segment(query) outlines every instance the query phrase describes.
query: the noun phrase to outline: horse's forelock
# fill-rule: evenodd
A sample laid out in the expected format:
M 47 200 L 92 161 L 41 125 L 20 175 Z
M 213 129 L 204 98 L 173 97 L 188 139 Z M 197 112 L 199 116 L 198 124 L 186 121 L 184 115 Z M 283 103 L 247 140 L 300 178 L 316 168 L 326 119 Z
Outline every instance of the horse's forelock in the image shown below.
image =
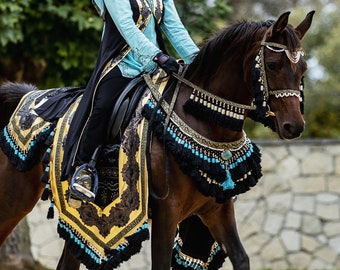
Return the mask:
M 295 31 L 295 30 L 291 25 L 287 25 L 283 33 L 285 36 L 285 37 L 287 44 L 286 44 L 288 49 L 290 52 L 294 52 L 300 49 L 301 45 L 300 39 L 299 38 Z

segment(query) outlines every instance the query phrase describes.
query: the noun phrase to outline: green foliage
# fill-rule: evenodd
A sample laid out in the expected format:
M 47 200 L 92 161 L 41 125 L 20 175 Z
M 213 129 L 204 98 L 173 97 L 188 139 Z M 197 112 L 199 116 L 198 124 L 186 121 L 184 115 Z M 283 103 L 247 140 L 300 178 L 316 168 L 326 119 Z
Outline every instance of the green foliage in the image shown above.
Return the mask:
M 47 69 L 44 80 L 40 85 L 75 85 L 84 84 L 88 78 L 93 68 L 100 42 L 102 23 L 102 19 L 97 15 L 95 10 L 89 3 L 89 1 L 79 0 L 73 2 L 53 0 L 41 1 L 34 0 L 26 1 L 11 1 L 0 8 L 2 25 L 0 39 L 2 45 L 1 50 L 1 54 L 15 58 L 44 59 L 47 64 Z
M 226 22 L 232 10 L 225 0 L 215 0 L 213 4 L 211 4 L 211 1 L 201 0 L 185 1 L 176 1 L 176 6 L 184 24 L 185 24 L 189 31 L 191 35 L 197 44 L 201 44 L 207 39 L 212 37 L 217 31 L 226 26 Z
M 44 1 L 34 0 L 17 0 L 2 3 L 0 7 L 0 58 L 21 59 L 42 59 L 48 64 L 43 81 L 39 83 L 40 88 L 53 87 L 60 85 L 84 85 L 89 77 L 94 67 L 100 43 L 102 25 L 102 21 L 89 0 L 75 0 L 71 1 L 61 0 L 48 0 Z M 205 0 L 197 0 L 195 1 L 176 1 L 176 6 L 180 10 L 182 19 L 197 43 L 201 42 L 220 28 L 221 21 L 225 20 L 227 14 L 230 10 L 225 0 L 216 0 L 214 5 L 208 5 Z
M 4 47 L 10 43 L 13 42 L 13 43 L 22 42 L 24 38 L 21 27 L 21 22 L 24 18 L 23 9 L 29 5 L 29 1 L 21 0 L 22 1 L 3 1 L 0 6 L 0 34 L 1 32 L 0 39 L 0 43 L 1 47 L 0 49 Z

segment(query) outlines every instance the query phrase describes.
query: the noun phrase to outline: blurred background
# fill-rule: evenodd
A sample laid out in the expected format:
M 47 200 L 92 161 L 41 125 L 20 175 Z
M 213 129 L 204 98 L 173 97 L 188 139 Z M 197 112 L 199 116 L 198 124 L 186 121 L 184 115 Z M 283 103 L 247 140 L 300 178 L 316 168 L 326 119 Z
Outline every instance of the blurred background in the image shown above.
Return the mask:
M 237 0 L 174 0 L 185 25 L 193 38 L 199 46 L 223 28 L 235 22 L 242 20 L 254 21 L 275 19 L 284 12 L 291 11 L 290 23 L 295 26 L 302 20 L 309 11 L 316 10 L 312 26 L 302 42 L 308 64 L 308 70 L 305 77 L 305 111 L 306 129 L 302 136 L 305 139 L 318 139 L 312 145 L 292 146 L 288 144 L 281 148 L 282 142 L 274 142 L 278 137 L 268 129 L 249 121 L 245 127 L 250 139 L 269 140 L 274 144 L 264 149 L 264 171 L 272 188 L 258 188 L 238 202 L 241 234 L 247 240 L 263 230 L 260 220 L 266 220 L 262 214 L 256 218 L 246 216 L 243 206 L 262 203 L 270 206 L 274 191 L 285 195 L 292 191 L 299 195 L 290 195 L 289 200 L 279 198 L 277 204 L 281 207 L 282 203 L 289 202 L 286 213 L 282 214 L 278 228 L 285 229 L 282 222 L 292 215 L 308 221 L 311 216 L 310 209 L 319 210 L 314 220 L 304 226 L 309 229 L 319 223 L 318 236 L 312 235 L 311 239 L 317 239 L 318 243 L 314 248 L 322 250 L 318 257 L 335 254 L 327 264 L 315 264 L 321 269 L 331 269 L 326 265 L 340 265 L 332 263 L 340 256 L 339 245 L 340 241 L 338 220 L 340 220 L 340 186 L 339 181 L 340 169 L 340 147 L 335 139 L 340 139 L 340 112 L 338 102 L 340 95 L 340 58 L 338 54 L 340 50 L 340 9 L 340 0 L 265 0 L 259 1 Z M 0 8 L 0 82 L 5 81 L 29 82 L 35 84 L 41 89 L 65 86 L 80 86 L 85 85 L 91 74 L 94 67 L 99 47 L 103 22 L 89 0 L 17 0 L 13 1 L 1 1 Z M 25 219 L 4 245 L 0 249 L 0 269 L 47 269 L 32 257 L 31 247 L 28 225 Z M 49 246 L 44 241 L 43 251 L 50 255 L 54 251 L 59 258 L 62 246 Z M 258 254 L 250 248 L 260 245 L 257 237 L 255 243 L 249 242 L 250 255 L 255 262 Z M 44 225 L 42 220 L 38 219 L 36 223 L 31 224 L 31 234 L 38 232 L 39 225 Z M 40 230 L 44 235 L 55 234 L 55 226 L 46 225 L 48 231 Z M 299 253 L 295 262 L 302 261 L 305 270 L 306 264 Z M 253 231 L 242 227 L 252 222 Z M 269 265 L 255 263 L 255 268 L 263 268 Z M 294 228 L 300 232 L 306 229 L 287 225 L 289 229 Z M 301 210 L 292 202 L 301 200 Z M 3 267 L 1 262 L 9 262 L 13 267 Z M 268 214 L 268 224 L 274 224 L 272 216 Z M 275 180 L 280 180 L 280 188 L 276 188 Z M 269 249 L 277 253 L 277 249 L 268 244 Z M 272 269 L 279 269 L 277 264 L 271 263 Z M 279 266 L 289 265 L 297 267 L 298 263 L 292 263 Z M 300 181 L 300 187 L 294 181 L 294 177 Z M 280 212 L 275 207 L 273 216 Z M 261 205 L 257 209 L 264 211 L 265 207 Z M 282 259 L 287 258 L 286 253 L 282 252 Z M 330 250 L 326 235 L 330 237 Z M 272 231 L 271 236 L 276 235 L 278 231 Z M 310 241 L 305 249 L 310 249 Z M 322 145 L 326 138 L 327 146 Z M 33 239 L 43 240 L 40 236 Z M 281 183 L 290 183 L 282 187 Z M 247 196 L 254 200 L 247 201 Z M 288 212 L 293 207 L 294 213 Z M 279 173 L 274 175 L 276 168 Z M 335 230 L 328 230 L 332 226 Z

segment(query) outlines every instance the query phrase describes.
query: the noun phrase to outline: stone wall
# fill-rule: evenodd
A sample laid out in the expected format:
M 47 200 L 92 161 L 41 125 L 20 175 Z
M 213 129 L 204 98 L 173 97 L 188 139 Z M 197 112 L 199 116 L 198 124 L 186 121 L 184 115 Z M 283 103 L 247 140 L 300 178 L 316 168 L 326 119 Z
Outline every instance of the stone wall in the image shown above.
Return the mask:
M 271 141 L 256 141 L 262 150 L 263 158 L 262 164 L 264 175 L 257 186 L 245 194 L 240 195 L 235 205 L 239 235 L 250 258 L 252 269 L 285 269 L 289 268 L 302 269 L 340 269 L 340 141 L 328 140 L 298 140 L 293 142 Z M 45 217 L 49 206 L 40 202 L 29 216 L 29 221 L 32 228 L 32 249 L 34 256 L 44 264 L 54 269 L 62 249 L 63 241 L 58 238 L 56 231 L 56 220 L 48 221 Z M 143 270 L 150 269 L 150 240 L 144 244 L 143 251 L 121 266 L 119 270 Z M 232 269 L 229 261 L 224 264 L 223 269 Z

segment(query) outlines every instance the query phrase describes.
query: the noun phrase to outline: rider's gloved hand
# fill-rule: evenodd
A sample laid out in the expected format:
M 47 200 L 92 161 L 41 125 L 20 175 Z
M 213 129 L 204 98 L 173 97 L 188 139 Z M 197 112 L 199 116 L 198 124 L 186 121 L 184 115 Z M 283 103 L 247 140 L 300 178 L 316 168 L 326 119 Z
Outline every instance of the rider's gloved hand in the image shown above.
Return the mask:
M 158 65 L 161 68 L 169 75 L 171 75 L 173 72 L 178 73 L 179 68 L 179 64 L 176 60 L 176 59 L 168 55 L 163 53 L 164 52 L 159 52 L 154 59 L 154 60 Z

